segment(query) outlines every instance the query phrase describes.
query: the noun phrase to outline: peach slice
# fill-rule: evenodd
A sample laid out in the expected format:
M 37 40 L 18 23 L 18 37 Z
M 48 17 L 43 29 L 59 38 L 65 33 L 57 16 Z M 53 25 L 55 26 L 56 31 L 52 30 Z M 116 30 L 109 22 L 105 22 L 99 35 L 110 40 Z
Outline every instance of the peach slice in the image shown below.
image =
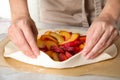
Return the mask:
M 65 38 L 65 41 L 69 39 L 70 39 L 71 35 L 71 33 L 66 31 L 59 31 L 59 34 Z
M 45 52 L 47 53 L 46 54 L 54 60 L 57 61 L 59 61 L 58 55 L 59 54 L 50 50 Z
M 45 52 L 48 56 L 52 58 L 52 55 L 53 51 L 49 50 Z
M 49 51 L 52 47 L 53 46 L 58 46 L 58 44 L 53 41 L 45 41 L 46 46 Z
M 59 43 L 60 43 L 64 42 L 64 38 L 60 35 L 54 32 L 51 32 L 50 35 L 51 36 L 57 39 Z
M 82 49 L 83 49 L 85 45 L 86 44 L 82 44 L 78 47 Z
M 45 35 L 49 35 L 52 31 L 47 31 L 43 34 Z
M 56 42 L 57 44 L 58 41 L 56 39 L 49 35 L 42 35 L 40 39 L 44 41 L 50 40 Z
M 37 46 L 40 48 L 45 48 L 45 42 L 39 39 L 37 39 Z
M 59 53 L 53 52 L 52 55 L 52 59 L 56 61 L 59 61 L 58 54 Z
M 37 37 L 37 39 L 38 41 L 41 37 L 39 34 Z
M 78 33 L 72 33 L 71 38 L 66 41 L 62 42 L 60 45 L 73 41 L 77 40 L 79 38 L 80 34 Z

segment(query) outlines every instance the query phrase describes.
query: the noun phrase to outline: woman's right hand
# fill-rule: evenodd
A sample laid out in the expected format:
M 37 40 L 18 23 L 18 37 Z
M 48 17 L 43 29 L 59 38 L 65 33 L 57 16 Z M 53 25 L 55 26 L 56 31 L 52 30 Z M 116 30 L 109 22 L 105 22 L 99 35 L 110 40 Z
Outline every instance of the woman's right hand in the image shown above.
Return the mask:
M 31 18 L 27 17 L 22 17 L 24 18 L 21 18 L 14 20 L 12 24 L 10 26 L 8 31 L 8 35 L 10 39 L 23 53 L 29 57 L 34 58 L 36 58 L 39 54 L 39 47 L 38 49 L 36 41 L 38 32 L 34 22 Z

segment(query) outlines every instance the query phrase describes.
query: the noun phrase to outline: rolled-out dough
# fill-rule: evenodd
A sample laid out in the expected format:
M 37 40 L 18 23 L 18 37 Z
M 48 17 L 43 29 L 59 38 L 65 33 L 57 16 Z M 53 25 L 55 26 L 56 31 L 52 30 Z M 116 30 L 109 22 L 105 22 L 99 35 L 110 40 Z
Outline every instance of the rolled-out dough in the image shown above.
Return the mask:
M 21 52 L 13 43 L 9 41 L 5 48 L 5 53 L 4 55 L 5 57 L 9 57 L 17 60 L 22 62 L 34 65 L 46 67 L 51 68 L 70 68 L 84 65 L 93 63 L 109 59 L 114 58 L 117 54 L 117 49 L 115 45 L 114 44 L 111 46 L 106 50 L 101 55 L 94 59 L 90 60 L 85 59 L 80 53 L 78 53 L 70 58 L 62 62 L 57 62 L 53 60 L 47 55 L 43 52 L 41 51 L 39 56 L 35 59 L 33 59 L 29 57 L 28 57 Z M 39 35 L 41 35 L 45 33 L 47 31 L 53 31 L 62 30 L 66 30 L 68 31 L 80 33 L 82 35 L 86 35 L 84 34 L 87 32 L 83 31 L 78 30 L 77 32 L 77 29 L 68 29 L 70 30 L 66 29 L 58 29 L 54 30 L 50 29 L 43 29 L 45 30 L 40 30 L 39 33 Z
M 93 63 L 109 59 L 114 58 L 117 54 L 117 49 L 115 45 L 110 46 L 106 51 L 96 58 L 91 60 L 88 60 L 82 56 L 81 55 L 80 53 L 77 54 L 73 56 L 65 61 L 59 62 L 53 60 L 47 55 L 43 52 L 41 51 L 39 56 L 35 59 L 33 59 L 29 57 L 28 57 L 21 52 L 21 51 L 17 49 L 15 45 L 11 42 L 10 42 L 6 45 L 5 49 L 5 53 L 4 56 L 7 57 L 9 57 L 17 60 L 22 62 L 34 65 L 46 67 L 51 68 L 70 68 L 79 66 Z

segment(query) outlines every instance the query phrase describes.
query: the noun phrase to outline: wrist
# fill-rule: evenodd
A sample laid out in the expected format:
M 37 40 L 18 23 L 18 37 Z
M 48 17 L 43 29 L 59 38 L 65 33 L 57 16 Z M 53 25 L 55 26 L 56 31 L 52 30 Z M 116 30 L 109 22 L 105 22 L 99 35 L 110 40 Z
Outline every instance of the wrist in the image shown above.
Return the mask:
M 30 19 L 32 18 L 28 15 L 25 15 L 15 16 L 16 15 L 12 16 L 12 21 L 13 23 L 19 20 L 26 19 L 32 20 Z
M 107 21 L 117 23 L 118 20 L 114 18 L 113 17 L 112 15 L 105 13 L 107 14 L 101 14 L 97 17 Z
M 105 18 L 103 19 L 110 21 L 108 20 L 113 21 L 116 23 L 118 22 L 119 18 L 119 17 L 120 16 L 109 13 L 105 12 L 101 12 L 101 14 L 97 17 L 100 17 Z
M 27 0 L 9 0 L 10 4 L 11 15 L 12 21 L 14 21 L 21 18 L 26 17 L 30 17 L 29 10 L 28 9 Z
M 120 15 L 120 8 L 119 3 L 120 5 L 120 0 L 107 0 L 106 4 L 99 16 L 101 16 L 99 17 L 103 16 L 107 18 L 111 19 L 117 23 L 119 19 Z
M 96 21 L 98 21 L 106 24 L 106 27 L 111 27 L 108 25 L 111 25 L 115 27 L 117 29 L 118 29 L 117 24 L 118 20 L 117 22 L 112 16 L 108 14 L 106 14 L 102 15 L 104 14 L 100 15 L 96 18 L 95 22 Z

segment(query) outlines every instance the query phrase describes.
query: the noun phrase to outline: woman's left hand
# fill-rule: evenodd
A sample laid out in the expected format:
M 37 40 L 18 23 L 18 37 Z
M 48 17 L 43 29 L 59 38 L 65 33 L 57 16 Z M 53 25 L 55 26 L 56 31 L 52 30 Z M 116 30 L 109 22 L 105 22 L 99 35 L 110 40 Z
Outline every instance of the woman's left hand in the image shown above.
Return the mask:
M 107 48 L 116 41 L 119 37 L 119 33 L 116 27 L 117 26 L 114 20 L 109 18 L 103 17 L 98 17 L 92 24 L 88 30 L 86 39 L 86 43 L 85 47 L 81 53 L 88 59 L 92 59 L 98 56 L 99 55 Z

